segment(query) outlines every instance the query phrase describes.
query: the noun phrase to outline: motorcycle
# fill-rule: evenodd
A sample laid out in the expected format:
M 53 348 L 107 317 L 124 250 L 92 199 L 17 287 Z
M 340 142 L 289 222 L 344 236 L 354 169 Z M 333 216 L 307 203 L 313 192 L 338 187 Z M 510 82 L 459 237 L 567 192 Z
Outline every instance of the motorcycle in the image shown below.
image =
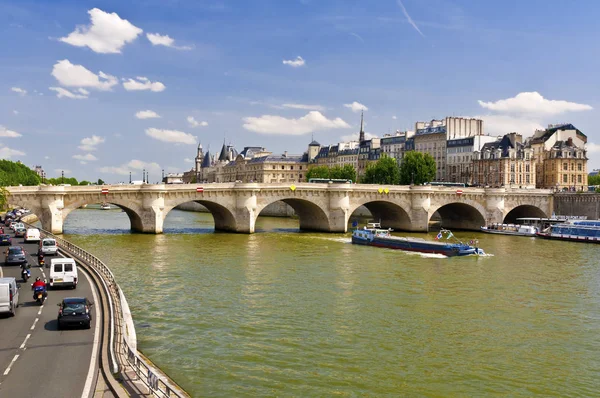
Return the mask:
M 34 288 L 34 293 L 33 297 L 36 302 L 40 304 L 40 306 L 43 305 L 47 297 L 46 287 L 38 286 Z
M 24 282 L 28 282 L 27 281 L 31 276 L 31 272 L 29 268 L 26 267 L 22 269 L 21 275 Z
M 42 257 L 43 258 L 39 258 L 38 261 L 39 266 L 42 267 L 44 266 L 45 262 L 44 258 Z

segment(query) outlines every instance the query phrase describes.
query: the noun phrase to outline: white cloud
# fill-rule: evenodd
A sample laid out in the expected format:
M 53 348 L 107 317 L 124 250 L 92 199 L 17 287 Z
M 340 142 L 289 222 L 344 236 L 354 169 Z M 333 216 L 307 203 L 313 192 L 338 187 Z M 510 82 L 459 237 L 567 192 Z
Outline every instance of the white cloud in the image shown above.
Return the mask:
M 117 13 L 108 13 L 96 8 L 94 8 L 88 11 L 91 22 L 89 26 L 77 26 L 74 31 L 67 36 L 59 39 L 61 41 L 79 47 L 88 47 L 96 53 L 120 53 L 123 46 L 128 43 L 132 42 L 144 31 L 133 25 L 128 21 L 119 17 Z
M 175 46 L 175 40 L 167 35 L 161 35 L 157 33 L 153 34 L 154 33 L 147 33 L 146 36 L 153 46 L 160 45 L 181 50 L 190 50 L 193 48 L 189 46 Z
M 19 133 L 15 131 L 9 130 L 5 127 L 1 125 L 0 126 L 0 137 L 11 138 L 15 138 L 23 136 Z
M 129 175 L 130 172 L 136 174 L 134 173 L 142 172 L 144 169 L 151 174 L 159 177 L 162 171 L 160 165 L 154 162 L 146 162 L 139 160 L 134 159 L 125 164 L 118 166 L 112 166 L 100 167 L 97 171 L 110 174 Z
M 425 37 L 423 33 L 421 32 L 419 28 L 411 17 L 408 13 L 404 5 L 401 0 L 397 0 L 398 5 L 400 6 L 407 20 L 412 27 L 423 37 Z
M 243 119 L 244 122 L 243 127 L 247 130 L 263 134 L 300 135 L 307 134 L 319 130 L 323 130 L 341 128 L 346 128 L 350 127 L 347 123 L 340 118 L 332 119 L 327 119 L 324 115 L 317 111 L 311 111 L 306 115 L 297 119 L 291 119 L 273 115 L 263 115 L 259 117 L 247 117 Z
M 292 60 L 283 60 L 283 64 L 286 65 L 288 65 L 294 67 L 300 67 L 305 65 L 305 61 L 301 56 L 297 56 L 296 59 Z
M 74 65 L 69 60 L 65 59 L 56 62 L 51 73 L 61 85 L 69 87 L 83 87 L 92 88 L 103 91 L 111 90 L 114 85 L 118 84 L 118 81 L 116 77 L 106 74 L 100 71 L 98 75 L 95 74 L 81 65 Z
M 12 111 L 14 115 L 18 115 L 20 113 L 16 110 L 14 110 Z
M 73 155 L 72 157 L 75 159 L 83 161 L 94 161 L 98 160 L 93 154 L 89 153 L 88 153 L 84 155 Z
M 60 87 L 49 87 L 49 90 L 55 91 L 57 93 L 57 97 L 59 98 L 63 98 L 63 97 L 67 98 L 76 99 L 87 99 L 89 95 L 85 94 L 76 94 L 64 88 Z
M 47 160 L 51 158 L 49 156 L 45 156 L 45 157 L 43 158 Z
M 131 79 L 125 80 L 124 79 L 123 86 L 126 90 L 131 91 L 149 90 L 155 92 L 160 92 L 164 91 L 166 87 L 163 83 L 159 82 L 151 82 L 148 78 L 139 76 L 135 79 Z
M 341 137 L 340 138 L 341 142 L 358 141 L 359 139 L 359 133 L 353 133 L 355 134 L 345 135 Z M 365 132 L 365 139 L 368 140 L 373 139 L 371 138 L 376 138 L 377 136 L 370 133 Z
M 588 154 L 593 153 L 600 153 L 600 144 L 590 143 L 592 142 L 588 143 L 587 142 L 586 147 L 585 147 L 588 153 Z
M 145 130 L 146 134 L 151 137 L 160 141 L 172 143 L 179 143 L 193 145 L 197 144 L 197 137 L 191 135 L 187 133 L 175 130 L 158 129 L 154 128 L 150 128 Z
M 17 87 L 12 87 L 11 90 L 12 91 L 19 94 L 19 95 L 24 96 L 27 94 L 27 91 L 24 89 Z
M 484 115 L 480 116 L 474 116 L 474 118 L 483 120 L 485 133 L 491 135 L 503 135 L 512 132 L 516 132 L 520 133 L 524 136 L 529 136 L 533 134 L 536 129 L 542 129 L 544 128 L 540 121 L 534 118 L 535 119 L 520 117 L 515 117 L 507 115 Z
M 322 106 L 318 105 L 303 104 L 289 103 L 285 103 L 287 104 L 282 104 L 281 107 L 286 108 L 296 109 L 311 110 L 319 111 L 323 111 L 326 109 Z
M 9 159 L 13 157 L 14 156 L 22 156 L 26 155 L 24 152 L 6 147 L 0 147 L 0 158 L 5 159 Z
M 135 117 L 139 119 L 144 119 L 158 118 L 162 117 L 155 112 L 151 110 L 144 110 L 142 111 L 138 111 L 135 115 Z
M 584 111 L 593 109 L 590 105 L 582 104 L 560 100 L 551 100 L 545 99 L 542 95 L 537 92 L 521 92 L 514 97 L 493 102 L 486 102 L 479 100 L 478 102 L 481 107 L 494 111 L 499 112 L 514 114 L 547 115 L 555 115 L 567 112 L 580 111 Z
M 351 109 L 352 111 L 356 113 L 362 111 L 368 111 L 369 108 L 366 106 L 358 102 L 355 101 L 350 104 L 344 104 L 344 107 Z
M 80 161 L 80 164 L 84 165 L 88 163 L 85 161 Z
M 195 162 L 193 161 L 195 160 L 190 158 L 186 158 L 185 157 L 184 162 L 191 163 Z
M 393 121 L 394 120 L 397 120 L 397 116 L 392 116 Z
M 84 151 L 94 151 L 96 150 L 98 145 L 105 142 L 105 138 L 100 136 L 92 135 L 92 137 L 87 137 L 82 139 L 80 142 L 81 145 L 78 148 Z
M 191 127 L 196 127 L 200 126 L 204 127 L 209 125 L 208 124 L 206 121 L 198 122 L 194 117 L 190 116 L 188 116 L 187 119 L 188 122 Z

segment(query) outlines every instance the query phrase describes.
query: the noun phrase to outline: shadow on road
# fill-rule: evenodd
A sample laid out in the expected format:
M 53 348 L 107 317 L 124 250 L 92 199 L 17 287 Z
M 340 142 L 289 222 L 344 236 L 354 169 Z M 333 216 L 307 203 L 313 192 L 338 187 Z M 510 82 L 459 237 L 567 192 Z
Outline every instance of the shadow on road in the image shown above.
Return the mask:
M 45 330 L 52 331 L 59 331 L 58 327 L 58 323 L 56 319 L 54 319 L 45 323 L 44 328 Z

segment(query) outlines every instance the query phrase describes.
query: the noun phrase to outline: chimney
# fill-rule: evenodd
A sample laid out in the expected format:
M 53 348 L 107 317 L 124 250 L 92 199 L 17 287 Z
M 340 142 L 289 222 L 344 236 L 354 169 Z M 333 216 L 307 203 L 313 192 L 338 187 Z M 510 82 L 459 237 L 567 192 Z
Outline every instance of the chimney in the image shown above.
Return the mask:
M 288 156 L 288 151 L 284 151 L 283 157 L 287 158 Z
M 567 145 L 569 146 L 573 146 L 573 142 L 572 137 L 569 137 L 567 141 Z

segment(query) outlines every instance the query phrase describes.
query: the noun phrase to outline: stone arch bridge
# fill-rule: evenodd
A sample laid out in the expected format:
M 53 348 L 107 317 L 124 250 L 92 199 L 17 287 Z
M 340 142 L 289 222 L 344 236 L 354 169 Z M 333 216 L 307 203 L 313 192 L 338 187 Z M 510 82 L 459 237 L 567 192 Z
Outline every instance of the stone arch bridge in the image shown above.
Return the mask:
M 28 208 L 40 219 L 43 228 L 54 233 L 62 233 L 64 220 L 70 212 L 86 204 L 107 202 L 121 207 L 129 217 L 132 230 L 145 233 L 162 233 L 164 220 L 169 211 L 183 203 L 194 201 L 203 205 L 213 214 L 216 230 L 243 233 L 254 233 L 256 220 L 261 211 L 271 203 L 282 201 L 293 207 L 299 219 L 300 229 L 327 232 L 347 232 L 349 218 L 358 207 L 364 205 L 372 214 L 374 219 L 381 220 L 382 227 L 408 231 L 428 231 L 429 222 L 434 214 L 440 215 L 444 227 L 457 229 L 478 230 L 480 226 L 493 222 L 511 222 L 518 217 L 546 217 L 552 214 L 553 204 L 551 190 L 499 188 L 460 188 L 421 186 L 384 186 L 360 184 L 321 184 L 307 183 L 285 184 L 231 183 L 194 184 L 172 185 L 159 184 L 129 185 L 8 187 L 10 205 Z

